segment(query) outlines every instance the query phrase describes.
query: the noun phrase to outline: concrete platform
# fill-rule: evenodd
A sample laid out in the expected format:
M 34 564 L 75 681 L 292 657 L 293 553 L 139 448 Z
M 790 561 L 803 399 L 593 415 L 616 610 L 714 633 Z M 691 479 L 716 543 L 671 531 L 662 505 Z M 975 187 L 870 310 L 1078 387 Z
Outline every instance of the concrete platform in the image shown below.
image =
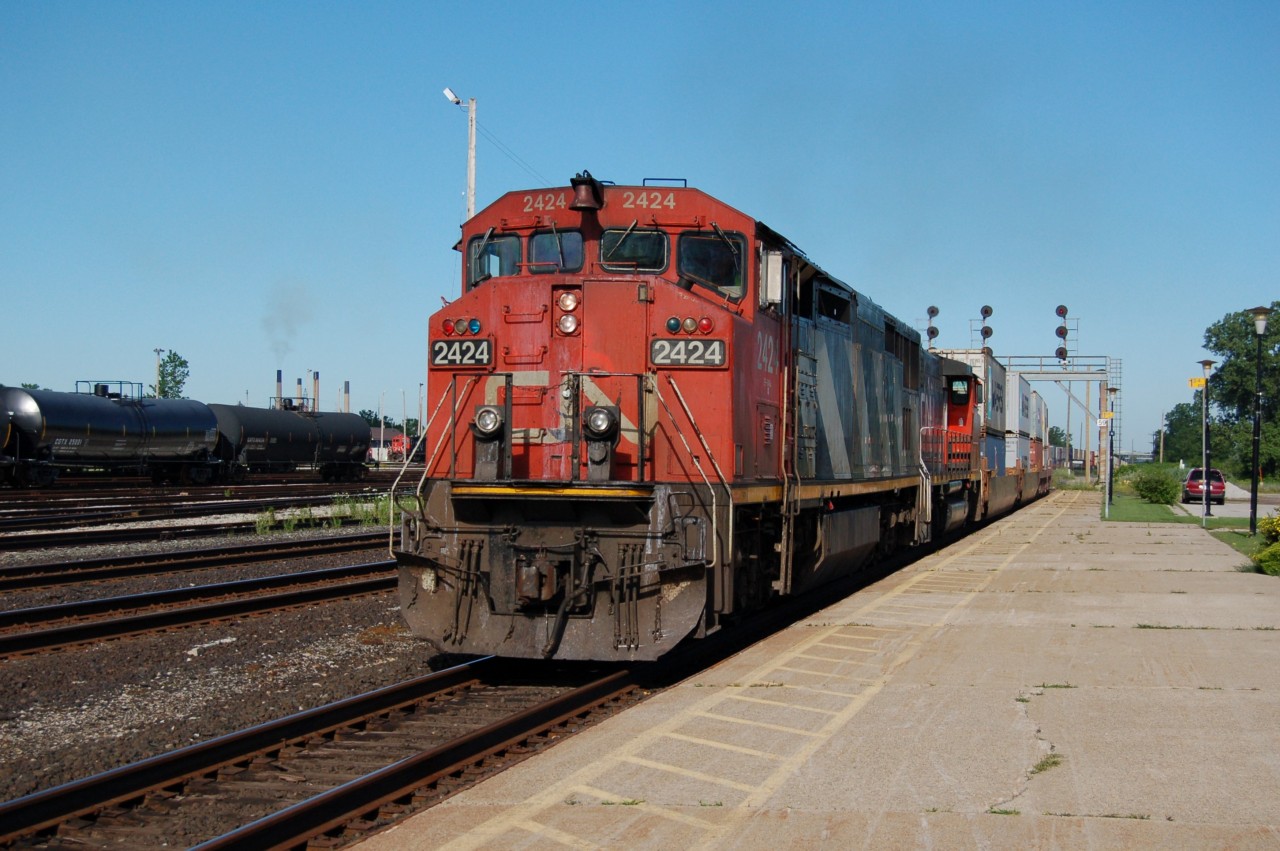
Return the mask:
M 364 842 L 362 849 L 563 848 L 1280 848 L 1280 579 L 1237 571 L 1247 560 L 1194 525 L 1102 523 L 1097 493 L 1061 491 L 940 553 L 929 557 L 628 712 Z

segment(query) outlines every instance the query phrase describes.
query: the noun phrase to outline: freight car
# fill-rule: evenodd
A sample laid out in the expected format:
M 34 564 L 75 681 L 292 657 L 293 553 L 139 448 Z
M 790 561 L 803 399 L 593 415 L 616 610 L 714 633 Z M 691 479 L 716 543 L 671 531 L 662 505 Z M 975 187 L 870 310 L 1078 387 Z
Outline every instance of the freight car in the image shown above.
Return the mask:
M 217 419 L 219 439 L 215 451 L 223 477 L 240 478 L 246 472 L 284 472 L 308 465 L 316 469 L 324 481 L 362 479 L 367 469 L 364 464 L 370 445 L 371 428 L 359 415 L 347 413 L 303 412 L 291 409 L 257 408 L 240 405 L 209 404 L 209 408 Z
M 155 481 L 199 485 L 242 480 L 247 472 L 291 470 L 301 465 L 312 465 L 325 480 L 362 478 L 371 430 L 362 418 L 352 414 L 307 412 L 204 404 L 195 400 L 142 398 L 140 386 L 120 382 L 96 383 L 89 392 L 67 393 L 0 386 L 0 417 L 4 417 L 0 446 L 0 478 L 17 487 L 50 486 L 62 470 L 97 469 L 148 474 Z
M 0 446 L 0 469 L 8 483 L 19 486 L 46 486 L 53 483 L 61 469 L 99 467 L 150 473 L 158 479 L 203 484 L 212 481 L 216 472 L 212 454 L 218 437 L 216 418 L 206 406 L 192 400 L 146 399 L 125 392 L 122 383 L 94 383 L 92 393 L 68 393 L 0 386 L 0 415 L 5 417 L 4 441 Z
M 810 261 L 793 243 L 760 222 L 699 190 L 674 185 L 606 186 L 583 172 L 566 187 L 506 194 L 462 226 L 462 295 L 430 317 L 426 467 L 402 515 L 397 555 L 402 612 L 411 630 L 441 651 L 559 659 L 654 660 L 688 636 L 704 636 L 783 595 L 795 594 L 854 571 L 870 559 L 1005 512 L 1048 490 L 1048 471 L 1005 466 L 1002 368 L 988 350 L 939 354 L 921 346 L 919 333 Z

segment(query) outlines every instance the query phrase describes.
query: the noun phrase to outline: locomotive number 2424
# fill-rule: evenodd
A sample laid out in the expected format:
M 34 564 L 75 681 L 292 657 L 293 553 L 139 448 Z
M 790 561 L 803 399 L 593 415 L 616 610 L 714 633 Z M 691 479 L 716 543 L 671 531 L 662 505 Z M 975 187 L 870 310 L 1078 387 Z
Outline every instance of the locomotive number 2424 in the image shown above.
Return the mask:
M 488 365 L 492 360 L 492 342 L 487 339 L 470 339 L 456 340 L 436 340 L 431 343 L 431 364 L 437 366 L 473 366 Z
M 680 339 L 658 338 L 651 341 L 651 362 L 657 366 L 671 365 L 688 366 L 723 366 L 725 362 L 726 347 L 723 341 L 711 339 Z

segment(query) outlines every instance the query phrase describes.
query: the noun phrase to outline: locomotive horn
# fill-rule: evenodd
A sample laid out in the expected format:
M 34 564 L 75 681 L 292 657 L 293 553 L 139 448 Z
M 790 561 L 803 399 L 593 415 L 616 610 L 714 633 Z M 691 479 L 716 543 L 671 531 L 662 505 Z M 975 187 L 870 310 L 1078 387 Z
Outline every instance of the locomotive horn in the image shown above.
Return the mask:
M 571 178 L 571 185 L 574 190 L 574 200 L 569 204 L 570 209 L 582 211 L 601 209 L 604 205 L 603 190 L 603 185 L 586 170 Z

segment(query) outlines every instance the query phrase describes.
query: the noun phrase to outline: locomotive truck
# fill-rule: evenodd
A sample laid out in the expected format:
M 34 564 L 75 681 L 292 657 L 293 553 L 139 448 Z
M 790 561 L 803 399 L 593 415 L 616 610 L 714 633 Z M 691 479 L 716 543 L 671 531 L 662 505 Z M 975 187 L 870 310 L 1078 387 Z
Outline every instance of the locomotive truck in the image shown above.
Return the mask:
M 870 559 L 991 517 L 1048 491 L 1048 471 L 1006 466 L 986 454 L 987 436 L 1006 426 L 991 389 L 999 366 L 988 349 L 938 354 L 922 346 L 918 332 L 812 262 L 783 235 L 706 193 L 683 185 L 612 185 L 582 172 L 566 187 L 507 193 L 462 225 L 462 293 L 430 318 L 425 471 L 407 498 L 397 547 L 402 612 L 411 630 L 441 651 L 557 659 L 651 660 L 690 636 L 704 636 L 783 595 L 796 594 L 856 570 Z

